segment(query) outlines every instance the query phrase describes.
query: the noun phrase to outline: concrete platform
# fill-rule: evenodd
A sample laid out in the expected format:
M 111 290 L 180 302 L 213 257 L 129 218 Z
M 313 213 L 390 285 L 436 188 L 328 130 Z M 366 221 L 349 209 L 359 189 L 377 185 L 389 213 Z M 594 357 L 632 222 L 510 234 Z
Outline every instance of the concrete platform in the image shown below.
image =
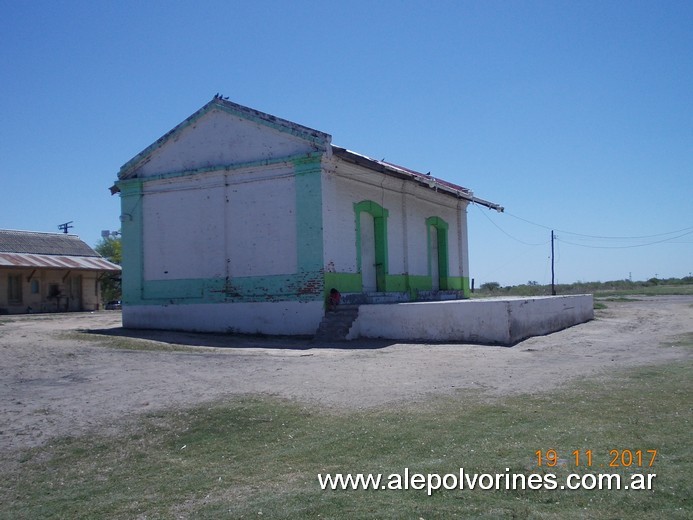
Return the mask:
M 359 306 L 359 313 L 350 330 L 347 339 L 362 337 L 427 342 L 456 342 L 511 346 L 530 337 L 548 334 L 594 319 L 593 295 L 568 295 L 570 296 L 516 297 L 429 302 L 418 302 Z

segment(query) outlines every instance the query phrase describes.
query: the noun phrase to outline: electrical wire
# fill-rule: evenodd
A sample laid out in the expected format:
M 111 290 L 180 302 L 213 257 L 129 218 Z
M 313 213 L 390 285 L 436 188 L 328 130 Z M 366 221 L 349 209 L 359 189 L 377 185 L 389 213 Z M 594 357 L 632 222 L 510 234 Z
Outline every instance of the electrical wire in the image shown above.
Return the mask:
M 604 246 L 581 244 L 568 241 L 556 237 L 556 239 L 564 243 L 580 247 L 600 249 L 622 249 L 642 247 L 659 244 L 685 236 L 693 234 L 693 231 L 690 231 L 674 237 L 667 238 L 662 240 L 656 241 L 640 244 L 617 246 Z M 657 236 L 663 236 L 661 235 L 654 235 Z
M 522 258 L 531 252 L 536 250 L 528 248 L 518 255 L 514 256 L 506 262 L 499 266 L 492 269 L 485 273 L 484 272 L 486 278 L 490 278 L 491 276 L 504 269 L 510 265 L 518 262 Z M 550 266 L 550 256 L 549 261 L 548 266 Z
M 544 245 L 548 243 L 548 240 L 540 243 L 532 243 L 526 242 L 513 236 L 507 232 L 503 229 L 490 218 L 485 211 L 481 210 L 478 204 L 473 204 L 484 216 L 487 219 L 499 230 L 504 234 L 513 240 L 514 240 L 525 245 L 532 246 L 539 246 Z
M 693 226 L 677 230 L 652 235 L 634 236 L 605 236 L 582 234 L 551 227 L 536 223 L 513 214 L 505 210 L 504 213 L 512 217 L 535 226 L 549 230 L 553 230 L 565 234 L 594 239 L 619 240 L 633 240 L 651 238 L 670 235 L 683 232 L 684 231 L 688 231 L 690 232 L 679 236 L 684 236 L 693 232 Z M 680 237 L 673 237 L 668 240 Z M 660 242 L 652 242 L 656 244 Z

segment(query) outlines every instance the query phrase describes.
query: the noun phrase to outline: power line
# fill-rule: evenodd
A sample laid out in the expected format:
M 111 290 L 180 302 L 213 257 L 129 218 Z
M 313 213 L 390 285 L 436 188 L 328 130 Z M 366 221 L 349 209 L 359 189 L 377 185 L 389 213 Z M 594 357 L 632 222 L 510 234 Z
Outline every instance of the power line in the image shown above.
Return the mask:
M 524 222 L 551 231 L 551 240 L 540 243 L 530 243 L 517 238 L 506 231 L 493 221 L 485 212 L 478 208 L 481 213 L 501 232 L 513 240 L 528 246 L 541 246 L 551 242 L 551 254 L 549 258 L 551 262 L 551 269 L 552 287 L 554 287 L 555 274 L 554 270 L 555 252 L 557 252 L 560 260 L 560 242 L 579 247 L 598 249 L 624 249 L 642 247 L 665 243 L 692 243 L 687 241 L 676 241 L 693 234 L 693 226 L 667 232 L 648 235 L 634 236 L 608 236 L 584 234 L 552 228 L 523 218 L 506 211 L 503 213 Z M 583 242 L 603 240 L 616 241 L 640 241 L 663 237 L 659 240 L 652 240 L 642 243 L 623 245 L 596 245 Z M 554 230 L 569 236 L 574 241 L 566 240 L 554 234 Z M 554 252 L 554 240 L 558 243 Z
M 520 217 L 511 213 L 506 210 L 504 213 L 512 217 L 535 226 L 549 230 L 553 229 L 558 232 L 586 238 L 596 239 L 617 240 L 631 240 L 653 238 L 670 235 L 683 232 L 684 231 L 688 231 L 689 233 L 684 233 L 681 237 L 693 232 L 693 226 L 677 230 L 652 235 L 634 236 L 605 236 L 582 234 L 543 225 Z M 680 238 L 678 237 L 672 237 L 669 239 Z
M 477 204 L 473 204 L 480 212 L 486 218 L 498 229 L 504 234 L 513 240 L 514 240 L 525 245 L 532 246 L 537 246 L 544 245 L 549 242 L 547 241 L 539 243 L 532 243 L 526 242 L 513 236 L 507 232 L 503 229 L 497 224 L 487 215 L 485 211 L 483 211 L 479 208 Z
M 592 248 L 601 249 L 621 249 L 641 247 L 658 244 L 666 242 L 692 234 L 693 234 L 693 231 L 690 231 L 674 237 L 670 237 L 662 240 L 639 244 L 619 246 L 602 246 L 582 244 L 572 242 L 560 239 L 557 236 L 557 239 L 564 243 L 580 247 Z M 656 236 L 663 236 L 661 235 L 653 235 Z

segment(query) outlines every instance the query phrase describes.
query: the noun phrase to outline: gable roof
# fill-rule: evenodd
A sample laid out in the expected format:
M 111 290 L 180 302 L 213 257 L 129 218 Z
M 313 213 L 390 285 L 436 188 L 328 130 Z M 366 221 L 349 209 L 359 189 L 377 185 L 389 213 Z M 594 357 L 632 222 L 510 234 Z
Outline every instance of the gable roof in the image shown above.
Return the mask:
M 121 267 L 105 259 L 76 235 L 59 233 L 49 233 L 11 230 L 0 230 L 0 267 L 33 268 L 52 268 L 90 270 L 109 271 L 120 271 Z
M 146 163 L 153 154 L 171 140 L 175 138 L 185 129 L 213 110 L 220 110 L 300 138 L 312 143 L 320 150 L 327 150 L 331 141 L 331 135 L 263 112 L 231 102 L 217 94 L 213 99 L 201 108 L 134 157 L 120 168 L 118 179 L 123 180 L 133 176 L 140 166 Z
M 352 163 L 389 175 L 414 181 L 422 185 L 456 198 L 479 204 L 503 213 L 504 207 L 474 196 L 471 190 L 439 178 L 387 162 L 374 159 L 347 149 L 331 145 L 332 135 L 256 110 L 234 103 L 217 94 L 212 100 L 122 166 L 118 174 L 118 180 L 124 180 L 137 175 L 137 170 L 149 161 L 152 155 L 170 140 L 177 137 L 183 130 L 212 110 L 218 109 L 287 133 L 311 142 L 319 149 Z M 119 193 L 120 189 L 117 183 L 110 187 L 111 194 Z

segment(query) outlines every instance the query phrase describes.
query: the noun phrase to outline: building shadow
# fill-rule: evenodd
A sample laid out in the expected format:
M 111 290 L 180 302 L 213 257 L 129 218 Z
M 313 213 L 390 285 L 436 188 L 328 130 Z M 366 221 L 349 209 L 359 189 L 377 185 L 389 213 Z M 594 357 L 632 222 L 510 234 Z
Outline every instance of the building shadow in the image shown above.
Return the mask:
M 368 339 L 364 338 L 350 341 L 315 341 L 312 336 L 282 336 L 230 333 L 215 333 L 178 331 L 151 329 L 132 329 L 120 327 L 102 329 L 82 329 L 82 333 L 114 337 L 128 338 L 166 343 L 173 345 L 224 348 L 261 348 L 266 349 L 289 350 L 331 349 L 350 350 L 375 350 L 406 342 L 383 339 Z

